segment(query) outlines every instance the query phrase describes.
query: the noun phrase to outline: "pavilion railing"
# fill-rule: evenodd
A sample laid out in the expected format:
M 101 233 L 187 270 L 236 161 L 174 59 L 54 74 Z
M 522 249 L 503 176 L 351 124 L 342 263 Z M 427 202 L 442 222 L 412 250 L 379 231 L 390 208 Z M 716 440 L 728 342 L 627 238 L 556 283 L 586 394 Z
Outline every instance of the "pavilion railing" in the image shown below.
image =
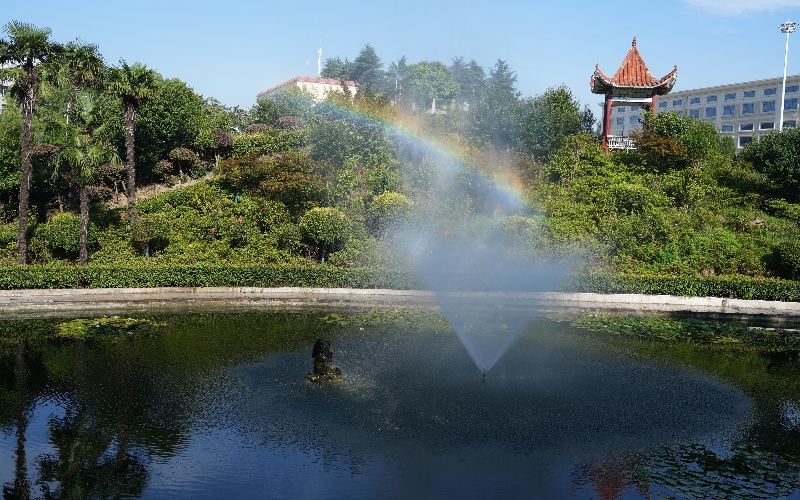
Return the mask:
M 610 150 L 630 150 L 637 149 L 635 145 L 632 138 L 623 136 L 608 136 L 608 146 Z

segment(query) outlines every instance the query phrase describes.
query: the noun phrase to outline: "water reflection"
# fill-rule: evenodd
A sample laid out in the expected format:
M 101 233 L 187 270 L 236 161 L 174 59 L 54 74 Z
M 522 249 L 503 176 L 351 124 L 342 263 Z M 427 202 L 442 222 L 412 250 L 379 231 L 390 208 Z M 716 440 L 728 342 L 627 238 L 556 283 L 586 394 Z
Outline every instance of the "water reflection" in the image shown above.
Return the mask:
M 726 352 L 603 338 L 542 320 L 523 336 L 483 383 L 453 334 L 407 334 L 375 328 L 366 331 L 324 323 L 314 314 L 229 314 L 159 317 L 171 325 L 155 337 L 59 342 L 21 333 L 20 323 L 0 323 L 0 336 L 15 339 L 0 346 L 0 427 L 7 439 L 0 439 L 0 463 L 13 463 L 13 471 L 0 471 L 4 498 L 133 498 L 247 496 L 268 489 L 277 497 L 335 496 L 405 498 L 517 496 L 531 490 L 546 498 L 646 498 L 659 492 L 680 498 L 781 498 L 798 491 L 800 444 L 797 356 Z M 311 364 L 310 347 L 318 336 L 332 338 L 346 381 L 336 388 L 310 386 L 302 381 Z M 754 399 L 749 420 L 742 421 L 744 396 L 739 391 L 686 367 L 643 361 L 641 357 L 675 360 L 731 380 Z M 26 322 L 27 331 L 47 331 L 52 322 Z M 32 423 L 46 421 L 46 431 Z

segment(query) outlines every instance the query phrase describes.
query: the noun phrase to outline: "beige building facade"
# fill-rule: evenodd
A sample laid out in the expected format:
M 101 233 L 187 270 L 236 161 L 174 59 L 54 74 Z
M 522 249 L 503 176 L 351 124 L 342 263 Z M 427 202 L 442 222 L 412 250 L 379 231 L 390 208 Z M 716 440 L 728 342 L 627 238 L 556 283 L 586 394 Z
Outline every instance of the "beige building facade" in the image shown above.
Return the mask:
M 281 91 L 291 87 L 296 87 L 313 94 L 317 101 L 323 100 L 328 92 L 342 92 L 342 83 L 340 80 L 299 76 L 270 88 L 256 95 L 257 97 L 272 96 Z M 349 90 L 353 97 L 358 90 L 356 81 L 346 81 L 345 84 Z
M 724 135 L 733 136 L 739 149 L 754 139 L 779 128 L 780 110 L 782 105 L 784 110 L 784 127 L 796 127 L 800 118 L 799 106 L 800 96 L 800 75 L 787 77 L 784 103 L 780 103 L 782 92 L 782 77 L 762 80 L 673 92 L 659 98 L 656 113 L 675 112 L 683 116 L 689 116 L 712 123 Z M 626 136 L 635 130 L 640 130 L 646 103 L 631 100 L 627 102 L 615 102 L 611 122 L 611 136 Z

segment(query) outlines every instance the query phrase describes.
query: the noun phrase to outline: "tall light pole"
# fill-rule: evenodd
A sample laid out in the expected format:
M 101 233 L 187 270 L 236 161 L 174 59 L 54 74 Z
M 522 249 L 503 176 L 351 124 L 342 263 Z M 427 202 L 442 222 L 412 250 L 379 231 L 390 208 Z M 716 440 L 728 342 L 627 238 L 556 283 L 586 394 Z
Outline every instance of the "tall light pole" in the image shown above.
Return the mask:
M 786 43 L 783 78 L 782 95 L 780 106 L 780 117 L 778 130 L 782 132 L 784 115 L 785 101 L 786 81 L 788 57 L 789 41 L 789 35 L 797 29 L 798 25 L 799 24 L 788 21 L 778 26 L 782 33 L 786 33 Z

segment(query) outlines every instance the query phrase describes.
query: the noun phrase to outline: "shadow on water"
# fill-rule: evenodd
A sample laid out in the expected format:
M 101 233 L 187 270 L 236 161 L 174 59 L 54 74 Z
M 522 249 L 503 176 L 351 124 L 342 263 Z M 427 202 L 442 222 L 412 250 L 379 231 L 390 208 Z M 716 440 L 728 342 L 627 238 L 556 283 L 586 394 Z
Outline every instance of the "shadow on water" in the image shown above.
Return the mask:
M 329 325 L 313 314 L 250 314 L 164 316 L 170 326 L 156 336 L 72 342 L 26 338 L 0 350 L 0 430 L 0 480 L 4 485 L 4 498 L 145 498 L 253 496 L 265 490 L 280 498 L 347 496 L 353 498 L 520 497 L 534 491 L 539 498 L 645 498 L 660 491 L 682 498 L 726 497 L 712 485 L 731 482 L 730 489 L 757 499 L 759 492 L 783 493 L 769 480 L 780 480 L 783 488 L 795 488 L 789 479 L 800 470 L 800 421 L 797 359 L 788 356 L 736 353 L 598 336 L 545 320 L 533 320 L 483 381 L 458 338 L 450 332 L 408 331 L 387 325 Z M 323 386 L 305 383 L 304 374 L 311 369 L 310 348 L 319 335 L 333 340 L 334 361 L 345 373 L 344 383 Z

